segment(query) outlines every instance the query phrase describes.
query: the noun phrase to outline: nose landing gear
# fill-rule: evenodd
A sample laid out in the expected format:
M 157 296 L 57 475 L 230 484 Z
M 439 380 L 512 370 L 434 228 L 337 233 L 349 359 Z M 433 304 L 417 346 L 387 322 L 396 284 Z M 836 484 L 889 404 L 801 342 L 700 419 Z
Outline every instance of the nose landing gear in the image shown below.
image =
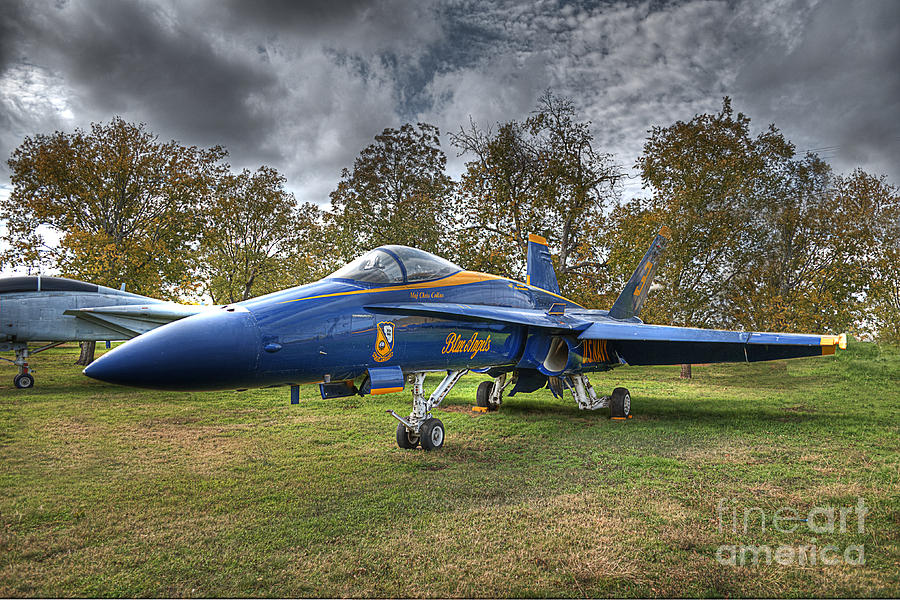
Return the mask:
M 15 351 L 15 360 L 0 357 L 1 360 L 17 365 L 18 373 L 14 378 L 14 384 L 17 389 L 28 389 L 33 387 L 35 382 L 34 371 L 29 368 L 28 361 L 29 356 L 57 347 L 65 342 L 53 342 L 41 347 L 34 349 L 29 349 L 26 342 L 18 342 L 10 344 L 0 344 L 0 351 L 5 351 L 11 349 Z
M 13 344 L 12 348 L 15 352 L 15 359 L 13 360 L 0 357 L 0 359 L 14 364 L 18 369 L 18 373 L 14 378 L 14 386 L 18 389 L 27 389 L 33 387 L 35 381 L 33 373 L 29 368 L 27 360 L 29 355 L 29 350 L 26 344 Z M 4 350 L 9 349 L 9 345 L 0 349 Z
M 440 449 L 443 445 L 445 440 L 445 431 L 443 423 L 438 419 L 432 416 L 431 411 L 440 404 L 453 387 L 468 370 L 464 369 L 449 372 L 430 396 L 426 398 L 424 391 L 424 383 L 426 372 L 416 372 L 412 374 L 413 382 L 413 412 L 405 419 L 392 410 L 386 411 L 399 421 L 396 432 L 397 446 L 404 449 L 412 449 L 419 445 L 427 451 Z

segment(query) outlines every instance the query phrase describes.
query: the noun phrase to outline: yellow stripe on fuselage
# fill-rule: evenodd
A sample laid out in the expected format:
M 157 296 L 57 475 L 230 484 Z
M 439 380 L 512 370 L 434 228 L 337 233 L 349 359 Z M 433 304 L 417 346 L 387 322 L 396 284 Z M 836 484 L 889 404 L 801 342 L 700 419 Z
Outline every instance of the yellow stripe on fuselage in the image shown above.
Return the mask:
M 395 393 L 403 391 L 403 387 L 401 385 L 400 387 L 382 388 L 377 388 L 371 389 L 370 394 L 373 395 L 378 395 L 382 394 Z
M 421 283 L 339 292 L 299 298 L 280 302 L 280 304 L 316 299 L 363 294 L 369 294 L 390 291 L 401 291 L 431 288 L 451 287 L 485 282 L 494 280 L 499 281 L 511 281 L 524 288 L 542 292 L 572 303 L 580 308 L 584 307 L 562 296 L 537 287 L 527 285 L 517 281 L 498 276 L 478 272 L 462 271 L 442 279 Z

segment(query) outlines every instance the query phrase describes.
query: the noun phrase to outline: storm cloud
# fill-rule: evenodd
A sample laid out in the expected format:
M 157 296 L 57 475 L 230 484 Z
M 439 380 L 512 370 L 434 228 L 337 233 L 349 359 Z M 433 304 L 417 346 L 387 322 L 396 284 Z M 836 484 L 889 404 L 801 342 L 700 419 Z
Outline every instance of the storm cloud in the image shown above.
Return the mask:
M 378 131 L 410 121 L 428 121 L 450 132 L 472 119 L 484 126 L 527 116 L 545 89 L 572 97 L 593 126 L 598 145 L 627 169 L 635 163 L 648 129 L 718 108 L 725 94 L 761 129 L 773 122 L 802 150 L 818 148 L 839 172 L 860 166 L 900 184 L 900 69 L 900 3 L 891 0 L 831 1 L 768 0 L 743 3 L 713 0 L 677 2 L 490 2 L 455 0 L 431 3 L 408 1 L 197 1 L 193 2 L 85 0 L 80 2 L 30 3 L 7 1 L 0 16 L 0 156 L 7 157 L 26 135 L 85 127 L 116 115 L 144 123 L 161 137 L 189 144 L 227 146 L 234 167 L 274 166 L 287 175 L 291 189 L 302 199 L 325 204 L 341 172 Z M 463 161 L 448 147 L 452 170 L 461 171 Z M 8 172 L 4 163 L 0 180 L 8 188 Z M 639 193 L 635 179 L 629 193 Z

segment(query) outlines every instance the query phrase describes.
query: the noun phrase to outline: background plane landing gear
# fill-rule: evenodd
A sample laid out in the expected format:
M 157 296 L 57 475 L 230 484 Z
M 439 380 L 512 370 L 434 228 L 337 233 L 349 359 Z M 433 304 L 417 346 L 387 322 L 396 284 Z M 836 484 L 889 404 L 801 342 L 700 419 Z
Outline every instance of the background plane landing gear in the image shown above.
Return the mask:
M 430 396 L 426 398 L 424 391 L 425 372 L 417 372 L 412 375 L 413 385 L 413 412 L 405 419 L 392 410 L 386 411 L 399 421 L 396 433 L 397 446 L 403 449 L 412 449 L 419 445 L 426 450 L 436 450 L 442 448 L 445 438 L 445 430 L 441 421 L 431 415 L 431 411 L 439 405 L 453 387 L 468 370 L 464 369 L 455 371 L 449 371 L 441 382 Z
M 63 344 L 65 342 L 53 342 L 39 348 L 29 350 L 27 343 L 17 342 L 10 345 L 6 345 L 0 344 L 2 350 L 7 350 L 11 349 L 15 351 L 15 360 L 0 357 L 0 360 L 14 364 L 18 369 L 18 373 L 14 379 L 14 384 L 17 389 L 27 389 L 33 387 L 35 382 L 34 371 L 28 367 L 28 360 L 29 356 L 54 348 Z
M 3 358 L 1 359 L 7 362 L 10 362 L 18 367 L 18 373 L 14 378 L 14 386 L 18 389 L 27 389 L 33 387 L 35 381 L 34 376 L 28 365 L 29 350 L 26 344 L 14 344 L 13 348 L 15 352 L 15 360 Z
M 34 383 L 34 376 L 30 373 L 23 373 L 15 376 L 14 380 L 14 384 L 16 388 L 21 389 L 27 389 L 33 387 Z

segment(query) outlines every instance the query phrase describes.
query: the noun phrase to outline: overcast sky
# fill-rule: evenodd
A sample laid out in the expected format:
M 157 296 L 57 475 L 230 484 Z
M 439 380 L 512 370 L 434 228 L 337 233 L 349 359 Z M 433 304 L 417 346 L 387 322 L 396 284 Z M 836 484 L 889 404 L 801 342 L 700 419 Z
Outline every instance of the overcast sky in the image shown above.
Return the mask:
M 274 166 L 285 174 L 299 199 L 325 204 L 341 172 L 381 129 L 419 120 L 433 123 L 446 133 L 472 118 L 482 125 L 526 117 L 545 88 L 573 98 L 594 129 L 598 148 L 612 153 L 617 162 L 630 169 L 639 154 L 648 128 L 718 109 L 723 95 L 731 95 L 735 108 L 750 116 L 757 131 L 773 121 L 800 150 L 817 149 L 840 172 L 860 166 L 900 184 L 900 1 L 754 0 L 746 3 L 710 0 L 675 2 L 484 2 L 480 0 L 347 2 L 337 0 L 35 1 L 0 0 L 0 193 L 9 191 L 9 171 L 4 161 L 26 135 L 85 127 L 116 115 L 144 123 L 163 138 L 190 144 L 227 146 L 233 167 Z M 443 143 L 455 176 L 462 168 L 446 138 Z M 639 193 L 639 182 L 633 179 L 626 194 Z

